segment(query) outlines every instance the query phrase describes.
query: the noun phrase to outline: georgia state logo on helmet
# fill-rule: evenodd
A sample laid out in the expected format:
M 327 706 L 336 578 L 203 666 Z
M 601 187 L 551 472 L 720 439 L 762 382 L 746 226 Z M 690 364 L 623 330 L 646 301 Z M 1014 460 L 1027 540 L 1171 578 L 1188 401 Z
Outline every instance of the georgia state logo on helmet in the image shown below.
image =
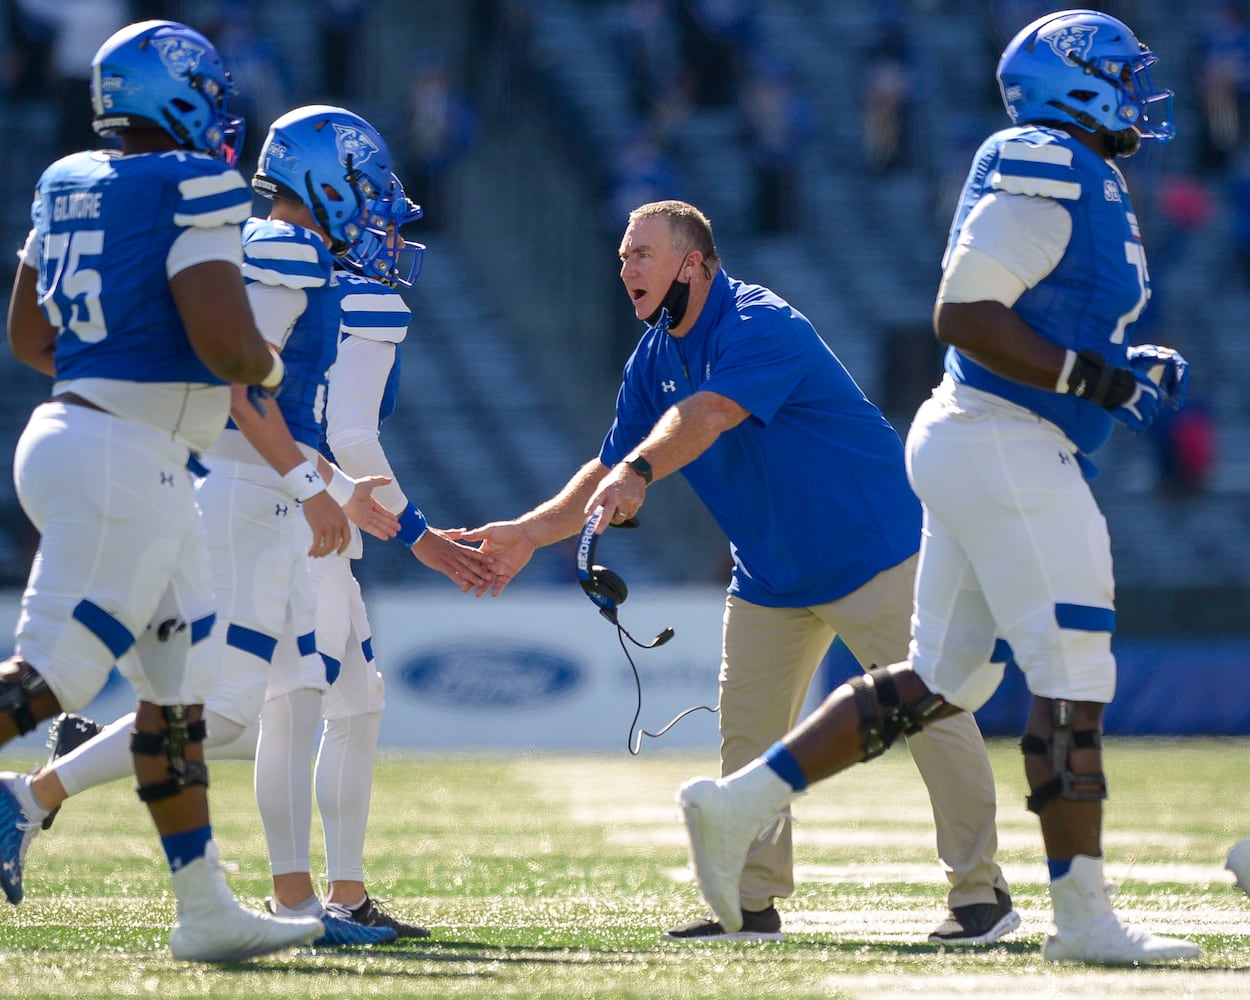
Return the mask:
M 1068 59 L 1069 53 L 1074 52 L 1082 62 L 1087 61 L 1091 52 L 1094 37 L 1098 30 L 1096 26 L 1086 25 L 1066 25 L 1047 35 L 1040 36 L 1061 59 Z
M 187 79 L 196 71 L 204 53 L 203 49 L 184 38 L 172 36 L 153 39 L 152 43 L 171 76 L 176 79 Z
M 359 168 L 380 150 L 378 144 L 362 130 L 354 126 L 335 122 L 331 122 L 335 132 L 335 140 L 340 162 L 346 165 L 350 155 L 352 167 Z

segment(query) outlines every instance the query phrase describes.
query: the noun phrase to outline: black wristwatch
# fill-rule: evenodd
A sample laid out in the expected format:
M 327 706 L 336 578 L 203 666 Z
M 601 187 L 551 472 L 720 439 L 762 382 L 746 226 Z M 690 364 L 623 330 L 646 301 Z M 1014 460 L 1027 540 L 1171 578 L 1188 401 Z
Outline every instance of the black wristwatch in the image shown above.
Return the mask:
M 629 467 L 643 478 L 646 484 L 651 485 L 653 478 L 653 470 L 651 465 L 643 456 L 639 455 L 633 459 L 626 462 Z

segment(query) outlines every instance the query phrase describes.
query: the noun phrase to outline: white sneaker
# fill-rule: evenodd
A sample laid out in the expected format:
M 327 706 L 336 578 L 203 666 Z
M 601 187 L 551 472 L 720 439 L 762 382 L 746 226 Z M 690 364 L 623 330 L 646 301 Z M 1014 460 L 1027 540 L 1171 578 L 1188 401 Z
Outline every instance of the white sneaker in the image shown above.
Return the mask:
M 794 791 L 765 765 L 756 762 L 726 779 L 694 779 L 682 785 L 677 794 L 688 835 L 690 863 L 698 886 L 725 934 L 736 934 L 744 926 L 739 892 L 741 878 L 751 844 L 773 826 L 779 831 L 784 809 L 794 797 Z
M 1078 961 L 1099 964 L 1125 964 L 1195 958 L 1199 955 L 1199 947 L 1191 942 L 1152 934 L 1124 926 L 1112 911 L 1103 878 L 1102 859 L 1077 855 L 1068 874 L 1052 882 L 1050 886 L 1055 922 L 1044 940 L 1042 954 L 1047 961 Z
M 228 886 L 221 869 L 216 845 L 210 842 L 205 855 L 174 872 L 173 877 L 178 904 L 178 919 L 170 935 L 170 948 L 175 958 L 186 961 L 213 962 L 237 961 L 311 942 L 325 933 L 322 920 L 312 917 L 285 918 L 272 916 L 243 907 Z
M 1226 864 L 1226 868 L 1234 873 L 1236 880 L 1234 886 L 1250 896 L 1250 838 L 1242 840 L 1233 846 L 1228 853 Z

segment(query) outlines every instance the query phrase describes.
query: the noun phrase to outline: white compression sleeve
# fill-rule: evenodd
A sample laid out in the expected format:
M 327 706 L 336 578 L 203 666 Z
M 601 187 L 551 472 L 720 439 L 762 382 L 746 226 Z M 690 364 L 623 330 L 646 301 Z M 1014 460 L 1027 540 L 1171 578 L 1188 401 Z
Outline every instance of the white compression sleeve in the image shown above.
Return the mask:
M 381 713 L 366 713 L 348 717 L 327 719 L 318 755 L 315 776 L 316 797 L 323 824 L 329 882 L 350 881 L 364 882 L 363 855 L 371 794 L 372 778 L 380 727 Z
M 312 803 L 311 760 L 315 732 L 321 718 L 321 693 L 315 689 L 302 688 L 266 701 L 261 714 L 255 771 L 255 793 L 268 846 L 272 874 L 311 873 L 310 848 Z

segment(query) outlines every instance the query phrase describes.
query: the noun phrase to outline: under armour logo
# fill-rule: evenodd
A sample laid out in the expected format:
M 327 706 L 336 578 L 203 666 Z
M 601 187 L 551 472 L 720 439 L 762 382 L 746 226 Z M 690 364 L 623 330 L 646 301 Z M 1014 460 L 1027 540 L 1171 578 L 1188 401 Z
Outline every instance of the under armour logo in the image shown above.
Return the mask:
M 278 503 L 275 506 L 275 516 L 286 516 L 288 512 L 288 506 L 284 504 Z
M 675 380 L 665 380 L 661 382 L 661 387 L 664 392 L 675 392 L 677 387 Z
M 1059 456 L 1060 463 L 1063 465 L 1067 465 L 1071 463 L 1071 457 L 1066 452 L 1060 451 Z
M 172 486 L 174 483 L 174 475 L 164 472 L 160 472 L 160 481 L 161 485 L 168 485 Z

